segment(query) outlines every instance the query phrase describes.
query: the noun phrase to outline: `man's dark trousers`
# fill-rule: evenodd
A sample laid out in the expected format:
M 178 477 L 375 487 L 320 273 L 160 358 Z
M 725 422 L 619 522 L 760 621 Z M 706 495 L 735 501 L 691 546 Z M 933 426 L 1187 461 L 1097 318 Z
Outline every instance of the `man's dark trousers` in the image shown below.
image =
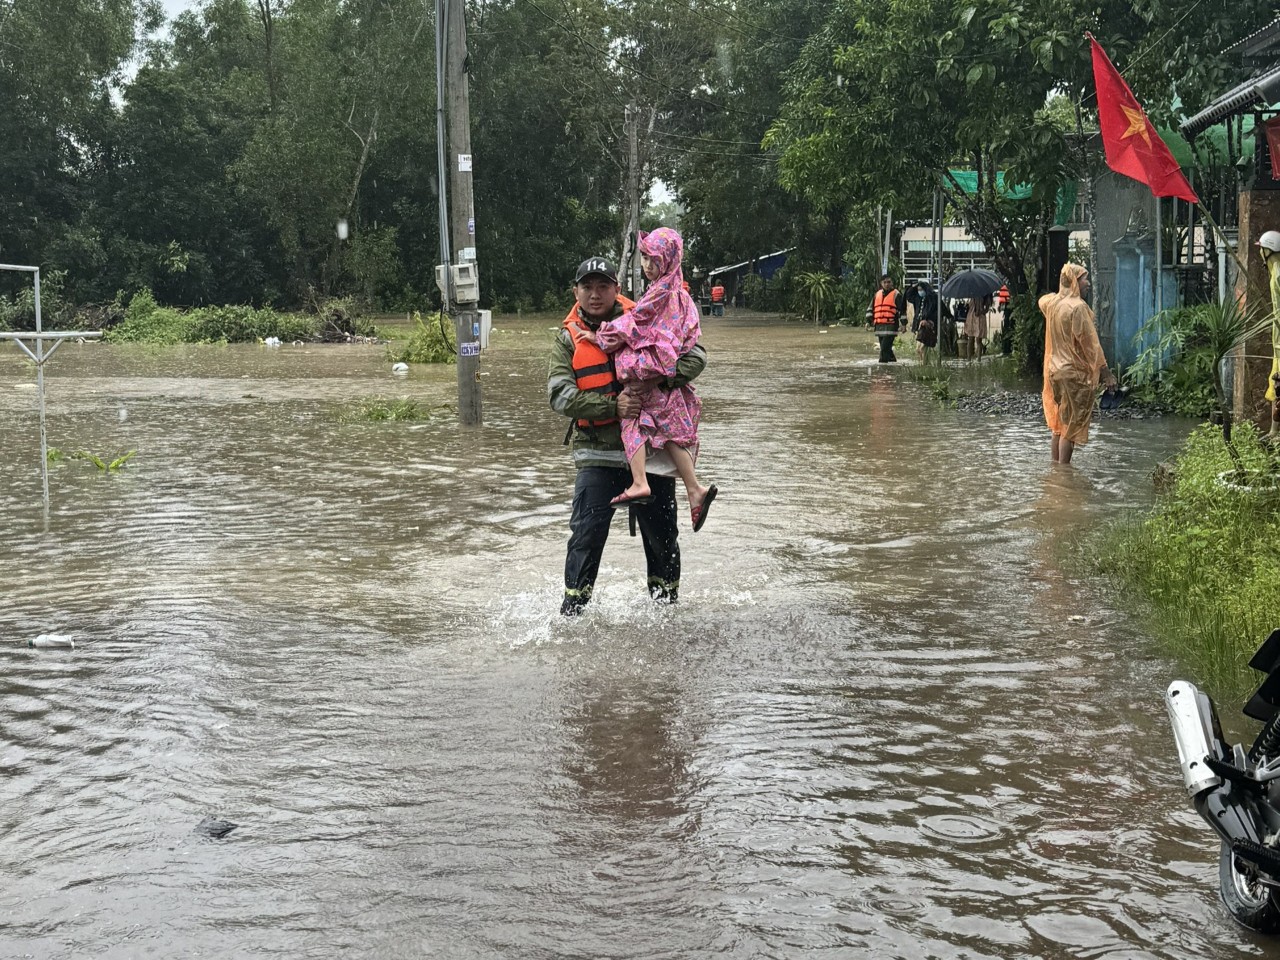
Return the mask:
M 610 500 L 623 492 L 631 483 L 630 469 L 609 467 L 584 467 L 577 472 L 570 524 L 571 531 L 565 566 L 565 607 L 561 612 L 576 613 L 590 599 L 616 508 L 609 505 Z M 651 596 L 671 602 L 677 599 L 680 574 L 675 478 L 650 475 L 648 480 L 653 496 L 651 503 L 634 507 L 647 561 L 648 585 Z
M 879 342 L 879 362 L 883 363 L 896 362 L 896 356 L 893 351 L 893 347 L 897 331 L 897 325 L 878 324 L 873 328 Z

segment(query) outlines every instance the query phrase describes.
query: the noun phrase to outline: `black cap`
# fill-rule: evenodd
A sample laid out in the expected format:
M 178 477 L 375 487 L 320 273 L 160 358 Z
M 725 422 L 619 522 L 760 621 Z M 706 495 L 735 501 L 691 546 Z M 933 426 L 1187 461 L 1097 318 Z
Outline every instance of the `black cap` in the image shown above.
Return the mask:
M 576 284 L 592 274 L 602 276 L 614 283 L 618 282 L 617 274 L 615 268 L 608 260 L 598 257 L 592 257 L 582 262 L 577 269 L 574 282 Z

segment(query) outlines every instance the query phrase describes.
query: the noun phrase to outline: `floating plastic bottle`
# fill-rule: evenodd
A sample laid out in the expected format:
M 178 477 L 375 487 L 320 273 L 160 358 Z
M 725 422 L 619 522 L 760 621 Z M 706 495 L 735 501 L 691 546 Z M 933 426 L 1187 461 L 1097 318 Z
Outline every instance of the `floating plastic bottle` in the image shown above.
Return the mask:
M 74 649 L 76 642 L 69 636 L 58 634 L 41 634 L 28 641 L 28 648 L 55 648 Z

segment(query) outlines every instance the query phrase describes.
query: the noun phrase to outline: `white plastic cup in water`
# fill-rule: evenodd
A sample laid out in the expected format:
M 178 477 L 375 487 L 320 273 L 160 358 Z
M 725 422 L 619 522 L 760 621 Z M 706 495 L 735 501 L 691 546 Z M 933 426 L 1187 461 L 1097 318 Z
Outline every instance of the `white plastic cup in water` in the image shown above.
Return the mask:
M 33 648 L 67 648 L 74 649 L 75 645 L 73 638 L 69 636 L 57 634 L 42 634 L 28 641 L 28 647 Z

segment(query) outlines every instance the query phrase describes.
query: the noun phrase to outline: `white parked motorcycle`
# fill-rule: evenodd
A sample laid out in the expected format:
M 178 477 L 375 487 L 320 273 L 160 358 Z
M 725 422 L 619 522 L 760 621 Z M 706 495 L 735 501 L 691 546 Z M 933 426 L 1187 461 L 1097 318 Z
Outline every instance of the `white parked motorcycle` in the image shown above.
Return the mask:
M 1266 677 L 1243 711 L 1264 725 L 1247 752 L 1242 744 L 1228 745 L 1224 739 L 1213 700 L 1186 681 L 1173 681 L 1165 696 L 1186 787 L 1198 813 L 1221 838 L 1219 881 L 1222 900 L 1235 920 L 1253 930 L 1267 933 L 1280 932 L 1280 629 L 1268 636 L 1249 663 Z

